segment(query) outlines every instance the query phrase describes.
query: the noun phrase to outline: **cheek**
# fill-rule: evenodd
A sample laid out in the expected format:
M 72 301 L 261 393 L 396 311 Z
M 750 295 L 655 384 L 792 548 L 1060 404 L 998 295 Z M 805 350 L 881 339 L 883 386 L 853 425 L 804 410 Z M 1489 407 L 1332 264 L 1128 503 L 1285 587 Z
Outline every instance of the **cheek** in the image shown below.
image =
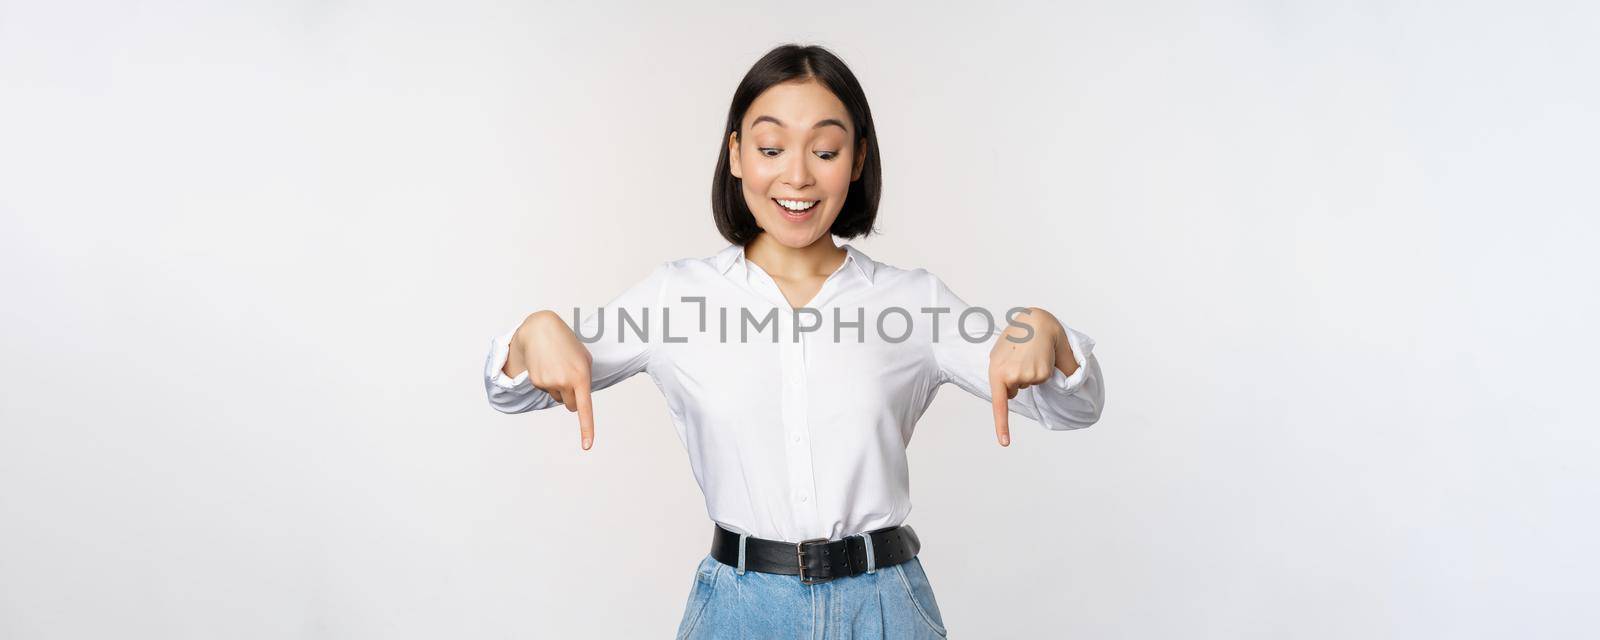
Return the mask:
M 741 183 L 747 207 L 757 218 L 769 215 L 765 205 L 770 204 L 766 195 L 772 186 L 772 176 L 764 173 L 753 166 L 747 165 Z
M 763 192 L 771 183 L 776 173 L 769 162 L 763 162 L 758 158 L 747 156 L 741 159 L 742 181 L 748 190 L 758 193 Z
M 842 196 L 848 192 L 851 183 L 852 169 L 850 165 L 841 160 L 830 164 L 826 169 L 819 172 L 817 176 L 820 185 L 828 192 L 836 196 Z

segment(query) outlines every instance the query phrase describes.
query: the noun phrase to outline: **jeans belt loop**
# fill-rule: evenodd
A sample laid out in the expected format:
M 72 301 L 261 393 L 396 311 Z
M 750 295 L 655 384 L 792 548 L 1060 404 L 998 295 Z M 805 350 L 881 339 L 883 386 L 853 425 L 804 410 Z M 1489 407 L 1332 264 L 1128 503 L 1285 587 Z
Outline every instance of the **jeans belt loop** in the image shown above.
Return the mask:
M 738 565 L 736 570 L 738 575 L 745 576 L 746 552 L 746 541 L 749 536 L 748 534 L 740 534 L 739 541 L 739 546 Z
M 875 557 L 872 540 L 869 532 L 864 532 L 859 534 L 863 539 L 865 547 L 865 553 L 867 560 L 867 574 L 874 574 L 876 569 L 875 564 Z

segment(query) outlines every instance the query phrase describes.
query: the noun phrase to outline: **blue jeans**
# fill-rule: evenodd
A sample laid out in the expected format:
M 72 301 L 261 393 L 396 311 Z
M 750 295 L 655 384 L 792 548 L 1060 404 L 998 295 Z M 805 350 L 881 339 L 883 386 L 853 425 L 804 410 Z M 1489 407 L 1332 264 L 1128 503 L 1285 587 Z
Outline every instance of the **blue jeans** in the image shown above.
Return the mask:
M 918 558 L 865 573 L 810 585 L 802 583 L 799 576 L 743 571 L 720 562 L 708 553 L 699 563 L 677 635 L 678 640 L 762 638 L 806 640 L 937 639 L 946 638 L 946 631 L 929 581 Z

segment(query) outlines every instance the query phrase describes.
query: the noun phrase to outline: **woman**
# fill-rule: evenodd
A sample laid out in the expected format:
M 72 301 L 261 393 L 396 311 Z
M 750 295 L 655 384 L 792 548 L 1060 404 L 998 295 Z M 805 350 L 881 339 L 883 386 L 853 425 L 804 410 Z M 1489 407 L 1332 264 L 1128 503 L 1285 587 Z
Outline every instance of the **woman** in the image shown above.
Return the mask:
M 785 45 L 768 52 L 748 73 L 733 96 L 713 186 L 713 217 L 728 246 L 712 256 L 667 261 L 604 307 L 584 317 L 573 331 L 555 311 L 537 311 L 493 342 L 484 375 L 489 401 L 499 411 L 514 413 L 562 405 L 579 416 L 582 449 L 591 448 L 594 431 L 590 393 L 646 371 L 662 391 L 714 523 L 713 548 L 700 562 L 678 633 L 679 638 L 946 637 L 943 620 L 917 553 L 921 543 L 909 526 L 901 526 L 911 507 L 905 451 L 917 420 L 946 381 L 992 403 L 998 443 L 1009 446 L 1008 410 L 1055 430 L 1084 428 L 1099 420 L 1104 392 L 1093 341 L 1037 307 L 1000 314 L 969 306 L 927 270 L 895 268 L 831 237 L 857 238 L 872 232 L 882 176 L 870 108 L 856 79 L 843 62 L 823 48 Z

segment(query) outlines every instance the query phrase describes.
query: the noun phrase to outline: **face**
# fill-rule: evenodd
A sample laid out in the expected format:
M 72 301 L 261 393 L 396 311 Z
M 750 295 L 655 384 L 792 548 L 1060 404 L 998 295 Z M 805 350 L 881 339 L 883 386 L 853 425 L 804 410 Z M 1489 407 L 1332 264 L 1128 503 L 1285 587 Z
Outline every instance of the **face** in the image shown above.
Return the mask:
M 778 84 L 764 91 L 748 108 L 739 131 L 729 135 L 730 172 L 740 179 L 745 200 L 758 225 L 775 240 L 795 249 L 808 246 L 829 232 L 845 201 L 850 183 L 860 178 L 866 156 L 865 139 L 859 139 L 845 105 L 830 91 L 814 80 Z

